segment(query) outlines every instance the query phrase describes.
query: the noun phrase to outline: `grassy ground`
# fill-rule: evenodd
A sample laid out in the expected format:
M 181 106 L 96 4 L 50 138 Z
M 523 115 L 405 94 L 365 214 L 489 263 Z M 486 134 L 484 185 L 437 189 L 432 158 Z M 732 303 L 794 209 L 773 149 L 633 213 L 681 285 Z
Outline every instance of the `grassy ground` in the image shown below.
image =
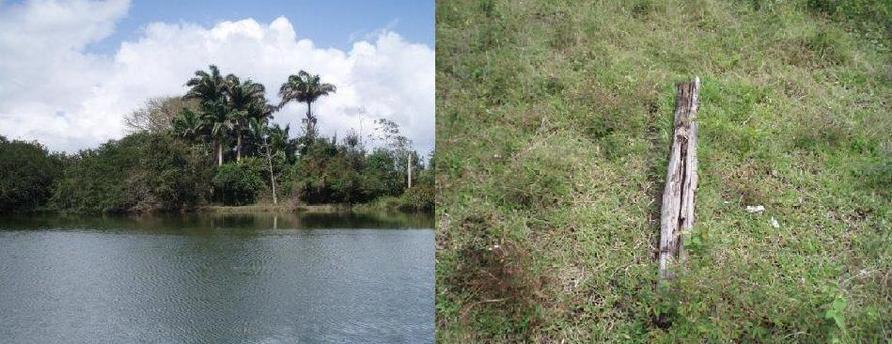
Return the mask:
M 892 57 L 890 49 L 892 3 L 864 1 L 848 13 L 821 1 L 602 1 L 568 4 L 563 1 L 458 1 L 439 1 L 437 11 L 437 145 L 438 153 L 437 246 L 437 337 L 440 342 L 828 342 L 881 342 L 892 336 Z M 670 287 L 656 287 L 659 202 L 665 176 L 674 99 L 674 83 L 696 75 L 701 77 L 699 172 L 695 229 L 686 241 L 690 259 Z M 745 212 L 747 205 L 764 205 L 761 216 Z M 772 216 L 781 226 L 770 226 Z

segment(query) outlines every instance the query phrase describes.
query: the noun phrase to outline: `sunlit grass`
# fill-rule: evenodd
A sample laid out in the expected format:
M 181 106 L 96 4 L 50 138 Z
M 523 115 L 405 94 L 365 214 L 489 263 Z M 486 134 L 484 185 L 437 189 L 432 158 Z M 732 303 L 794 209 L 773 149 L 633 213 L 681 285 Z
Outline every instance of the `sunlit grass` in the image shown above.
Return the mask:
M 875 342 L 892 336 L 892 115 L 892 60 L 883 27 L 832 19 L 808 6 L 813 3 L 702 1 L 646 1 L 567 4 L 562 1 L 445 1 L 438 4 L 437 43 L 438 248 L 437 261 L 437 305 L 438 339 L 445 342 L 490 341 L 648 342 L 691 341 L 823 342 L 830 340 Z M 689 262 L 669 289 L 657 289 L 655 258 L 659 225 L 659 201 L 668 153 L 675 83 L 696 75 L 702 79 L 700 119 L 699 178 L 694 232 L 688 239 Z M 760 215 L 746 213 L 747 205 L 763 205 L 767 210 Z

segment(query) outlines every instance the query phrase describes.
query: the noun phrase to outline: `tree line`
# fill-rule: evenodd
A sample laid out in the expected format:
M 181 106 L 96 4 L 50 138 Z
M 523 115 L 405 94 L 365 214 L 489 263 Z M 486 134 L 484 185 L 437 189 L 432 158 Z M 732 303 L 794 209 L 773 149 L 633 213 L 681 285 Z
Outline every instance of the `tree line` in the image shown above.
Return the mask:
M 230 74 L 224 75 L 212 64 L 207 70 L 198 70 L 186 83 L 188 90 L 183 96 L 148 99 L 145 106 L 125 117 L 125 123 L 131 132 L 124 137 L 71 155 L 50 152 L 38 142 L 10 141 L 0 135 L 0 212 L 42 209 L 85 212 L 120 212 L 166 210 L 185 210 L 206 204 L 243 205 L 259 202 L 278 204 L 353 204 L 375 202 L 408 210 L 432 211 L 434 197 L 433 154 L 425 159 L 415 151 L 396 123 L 385 119 L 375 121 L 376 127 L 368 138 L 352 130 L 341 138 L 320 136 L 317 129 L 318 120 L 312 105 L 322 97 L 336 93 L 336 87 L 305 71 L 289 76 L 279 89 L 279 104 L 270 104 L 262 84 Z M 290 125 L 282 126 L 272 122 L 275 113 L 291 102 L 306 103 L 307 110 L 301 121 L 300 133 L 292 137 Z M 374 149 L 367 148 L 367 140 L 377 141 Z

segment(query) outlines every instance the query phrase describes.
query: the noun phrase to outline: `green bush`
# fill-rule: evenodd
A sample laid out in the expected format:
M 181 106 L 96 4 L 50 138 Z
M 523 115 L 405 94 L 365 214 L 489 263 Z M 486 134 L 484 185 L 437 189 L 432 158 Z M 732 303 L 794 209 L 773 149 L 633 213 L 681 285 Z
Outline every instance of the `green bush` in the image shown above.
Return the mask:
M 363 191 L 368 194 L 370 198 L 382 196 L 396 196 L 400 194 L 405 183 L 400 173 L 394 167 L 397 163 L 392 153 L 383 149 L 377 149 L 368 155 L 366 164 L 363 168 Z
M 41 144 L 19 141 L 9 141 L 0 135 L 0 212 L 32 209 L 45 205 L 52 194 L 52 186 L 62 174 L 62 164 L 61 157 L 57 155 L 51 155 Z
M 434 174 L 432 168 L 419 171 L 418 177 L 414 180 L 412 188 L 408 188 L 399 196 L 382 195 L 375 198 L 363 207 L 371 210 L 391 212 L 395 211 L 414 212 L 432 212 L 434 209 L 436 194 L 434 183 Z
M 400 210 L 432 212 L 434 209 L 436 194 L 434 169 L 419 170 L 418 176 L 414 183 L 412 188 L 407 189 L 400 198 L 401 202 Z
M 434 210 L 435 190 L 432 185 L 418 185 L 406 190 L 406 191 L 400 198 L 400 204 L 399 208 L 402 210 L 417 211 L 424 211 L 428 212 Z
M 135 190 L 137 195 L 142 194 L 148 196 L 141 198 L 136 210 L 145 210 L 158 209 L 171 210 L 186 209 L 205 202 L 210 186 L 208 182 L 212 172 L 211 163 L 201 146 L 194 146 L 166 135 L 154 135 L 142 149 L 138 169 L 134 170 L 128 180 L 128 186 L 131 191 Z
M 67 160 L 63 176 L 56 186 L 51 202 L 54 208 L 68 211 L 109 212 L 163 210 L 176 210 L 191 207 L 203 201 L 210 186 L 207 182 L 210 178 L 210 162 L 200 146 L 193 146 L 165 134 L 137 133 L 102 145 L 97 149 L 84 150 Z
M 308 146 L 290 171 L 291 188 L 292 196 L 303 202 L 312 204 L 325 203 L 338 203 L 342 201 L 335 193 L 333 182 L 344 177 L 338 174 L 343 171 L 340 165 L 344 165 L 344 161 L 339 156 L 336 144 L 326 139 L 316 139 L 314 143 Z
M 334 140 L 319 139 L 309 147 L 292 168 L 287 178 L 290 182 L 289 188 L 293 196 L 303 202 L 311 204 L 332 203 L 344 203 L 353 204 L 369 202 L 383 196 L 400 196 L 406 187 L 405 154 L 390 150 L 378 149 L 367 155 L 362 150 L 336 144 Z M 413 169 L 419 173 L 425 170 L 417 163 Z
M 258 192 L 263 189 L 265 184 L 262 175 L 262 162 L 254 158 L 246 158 L 239 162 L 227 163 L 218 168 L 212 182 L 214 189 L 214 193 L 215 199 L 226 205 L 242 205 L 254 203 Z

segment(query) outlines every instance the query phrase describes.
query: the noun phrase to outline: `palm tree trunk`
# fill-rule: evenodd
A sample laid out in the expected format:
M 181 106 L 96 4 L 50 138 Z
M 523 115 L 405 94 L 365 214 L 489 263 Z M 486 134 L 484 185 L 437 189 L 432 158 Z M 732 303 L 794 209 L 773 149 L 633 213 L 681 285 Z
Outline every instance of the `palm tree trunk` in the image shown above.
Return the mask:
M 307 102 L 308 107 L 307 114 L 306 113 L 307 121 L 307 134 L 308 136 L 316 134 L 314 132 L 315 125 L 312 114 L 311 107 L 312 102 Z
M 240 132 L 237 136 L 237 143 L 236 147 L 237 155 L 237 162 L 240 162 L 241 151 L 242 145 L 242 135 Z
M 223 154 L 222 141 L 218 141 L 217 144 L 217 151 L 218 163 L 218 167 L 221 166 L 222 166 L 223 160 Z

